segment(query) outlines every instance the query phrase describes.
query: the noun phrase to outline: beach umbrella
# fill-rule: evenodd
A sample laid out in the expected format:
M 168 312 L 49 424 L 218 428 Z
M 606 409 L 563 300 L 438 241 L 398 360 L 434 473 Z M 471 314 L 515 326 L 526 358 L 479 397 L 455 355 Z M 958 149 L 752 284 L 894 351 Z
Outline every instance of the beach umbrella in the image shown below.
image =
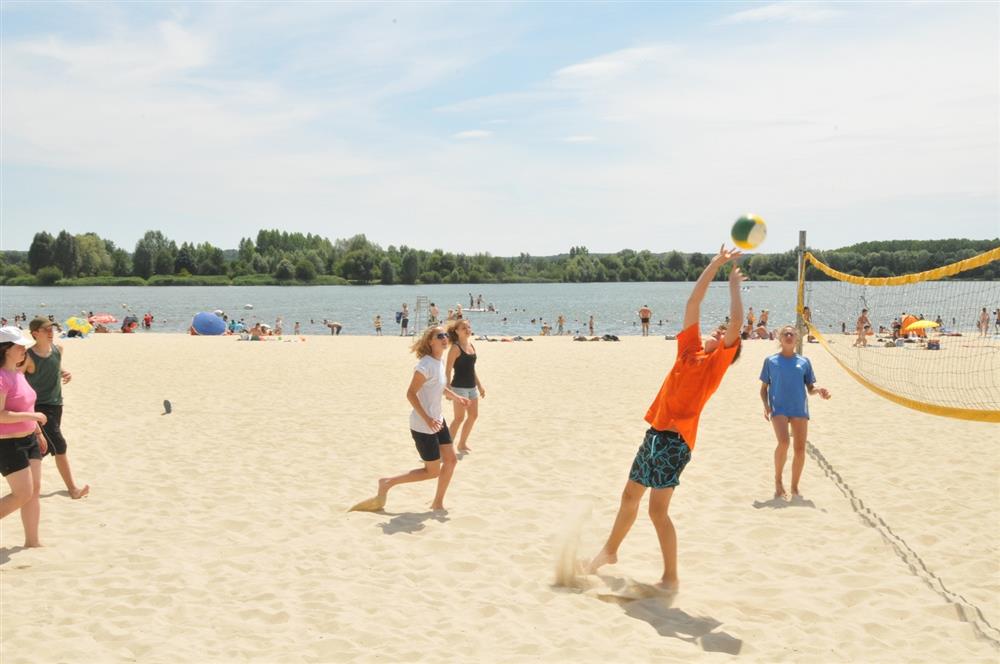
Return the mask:
M 906 332 L 923 329 L 940 327 L 937 322 L 928 320 L 918 320 L 909 324 L 904 328 L 904 332 Z
M 84 318 L 80 317 L 70 317 L 65 322 L 65 327 L 71 330 L 75 330 L 84 334 L 89 334 L 93 329 L 92 325 Z
M 212 312 L 200 312 L 193 317 L 192 326 L 199 335 L 204 335 L 211 336 L 224 334 L 226 330 L 226 322 Z
M 87 320 L 93 324 L 106 324 L 115 323 L 119 320 L 114 316 L 108 313 L 100 313 L 89 317 Z

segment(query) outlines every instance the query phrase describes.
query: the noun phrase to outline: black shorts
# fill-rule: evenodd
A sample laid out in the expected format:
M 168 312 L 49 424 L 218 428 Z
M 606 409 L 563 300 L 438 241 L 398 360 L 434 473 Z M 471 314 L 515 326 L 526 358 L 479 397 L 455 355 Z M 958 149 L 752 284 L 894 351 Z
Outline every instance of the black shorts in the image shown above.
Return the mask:
M 439 446 L 452 444 L 452 439 L 446 422 L 442 421 L 442 427 L 438 432 L 431 434 L 419 432 L 411 429 L 411 435 L 415 443 L 418 452 L 422 460 L 426 462 L 439 460 L 441 456 Z
M 647 324 L 650 322 L 650 318 L 648 317 L 641 317 L 640 319 L 641 323 L 646 324 Z
M 662 489 L 678 486 L 681 473 L 691 458 L 691 451 L 681 435 L 673 431 L 660 431 L 650 428 L 645 435 L 644 440 L 635 457 L 629 476 L 630 480 L 652 489 Z
M 47 421 L 42 427 L 43 432 L 48 442 L 48 448 L 46 454 L 57 455 L 64 455 L 67 451 L 67 443 L 61 431 L 61 421 L 63 409 L 63 405 L 52 405 L 36 404 L 36 410 L 46 415 Z
M 35 434 L 33 433 L 22 438 L 0 439 L 0 474 L 4 477 L 29 467 L 31 458 L 41 460 L 42 456 Z

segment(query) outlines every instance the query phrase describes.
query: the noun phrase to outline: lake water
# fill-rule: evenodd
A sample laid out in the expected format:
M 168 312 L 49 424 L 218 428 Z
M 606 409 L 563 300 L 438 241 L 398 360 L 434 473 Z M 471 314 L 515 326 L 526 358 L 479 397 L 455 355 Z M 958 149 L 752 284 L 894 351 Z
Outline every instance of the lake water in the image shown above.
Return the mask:
M 413 312 L 417 296 L 425 296 L 437 304 L 443 315 L 458 303 L 468 309 L 470 292 L 496 307 L 497 313 L 467 313 L 476 334 L 505 335 L 538 335 L 542 319 L 552 324 L 561 313 L 567 319 L 566 332 L 586 332 L 588 316 L 594 315 L 596 334 L 639 335 L 637 310 L 645 303 L 653 310 L 651 334 L 674 334 L 680 330 L 685 304 L 694 282 L 673 283 L 509 284 L 402 286 L 223 287 L 0 287 L 0 315 L 12 320 L 14 313 L 54 315 L 59 322 L 80 312 L 111 313 L 120 319 L 127 310 L 141 316 L 149 310 L 155 317 L 153 332 L 185 333 L 195 312 L 219 309 L 250 324 L 258 320 L 272 325 L 280 315 L 288 333 L 296 320 L 300 322 L 302 334 L 330 334 L 322 320 L 341 322 L 344 335 L 373 334 L 374 315 L 382 315 L 384 334 L 399 334 L 394 315 L 405 301 Z M 968 309 L 987 305 L 991 311 L 999 304 L 1000 282 L 941 282 L 918 285 L 907 292 L 892 288 L 864 289 L 833 283 L 810 284 L 810 298 L 822 303 L 826 326 L 838 325 L 843 320 L 852 326 L 861 306 L 898 295 L 912 299 L 915 294 L 926 293 L 926 316 L 973 318 Z M 743 292 L 744 306 L 771 310 L 770 327 L 794 321 L 795 289 L 794 282 L 747 282 Z M 702 325 L 723 320 L 729 311 L 727 283 L 715 282 L 710 287 L 702 307 Z M 887 324 L 905 302 L 886 301 L 882 305 L 888 320 L 872 319 L 878 324 Z M 411 313 L 411 331 L 416 319 Z

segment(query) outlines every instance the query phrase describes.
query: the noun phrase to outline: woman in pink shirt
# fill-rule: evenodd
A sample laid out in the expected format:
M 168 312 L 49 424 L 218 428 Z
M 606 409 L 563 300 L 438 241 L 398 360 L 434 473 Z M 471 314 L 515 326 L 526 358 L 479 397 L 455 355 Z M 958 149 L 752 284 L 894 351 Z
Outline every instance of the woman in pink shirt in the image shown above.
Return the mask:
M 23 371 L 27 349 L 34 341 L 22 335 L 21 330 L 15 327 L 1 327 L 0 332 L 0 472 L 11 488 L 11 493 L 0 499 L 0 518 L 4 518 L 20 508 L 25 537 L 25 547 L 41 547 L 38 531 L 40 514 L 41 457 L 46 452 L 46 443 L 39 426 L 47 421 L 45 415 L 35 411 L 36 394 L 25 378 Z

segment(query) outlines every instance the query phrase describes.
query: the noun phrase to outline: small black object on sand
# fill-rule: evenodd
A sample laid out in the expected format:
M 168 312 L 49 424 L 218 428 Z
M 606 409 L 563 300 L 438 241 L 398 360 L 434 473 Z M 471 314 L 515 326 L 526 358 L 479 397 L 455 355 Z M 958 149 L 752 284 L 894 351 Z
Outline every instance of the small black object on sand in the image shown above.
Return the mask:
M 170 414 L 172 411 L 172 406 L 170 401 L 169 400 L 165 400 L 163 401 L 164 413 L 162 414 Z

